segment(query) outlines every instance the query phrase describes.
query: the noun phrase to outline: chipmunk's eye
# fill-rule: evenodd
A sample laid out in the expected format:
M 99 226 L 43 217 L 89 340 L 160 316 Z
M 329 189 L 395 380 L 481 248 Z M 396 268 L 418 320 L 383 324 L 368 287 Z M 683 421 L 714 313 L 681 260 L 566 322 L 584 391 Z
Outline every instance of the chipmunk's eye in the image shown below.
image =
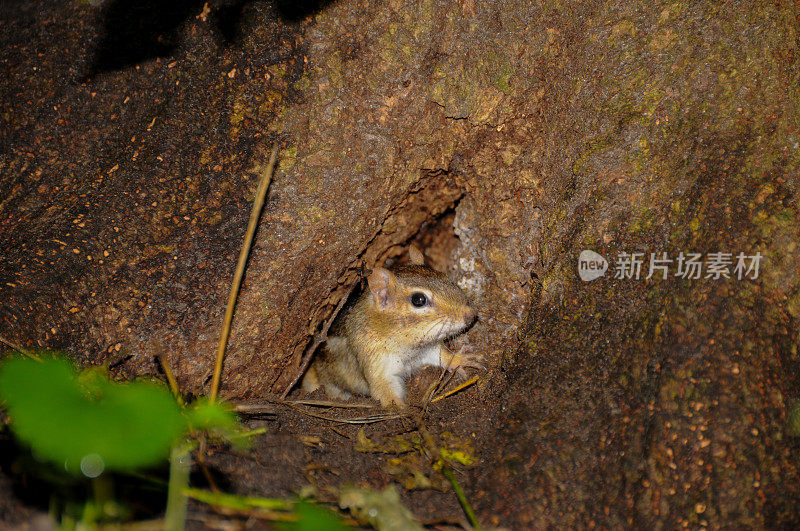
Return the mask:
M 424 293 L 418 292 L 414 292 L 410 298 L 412 305 L 419 308 L 424 306 L 428 304 L 428 300 Z

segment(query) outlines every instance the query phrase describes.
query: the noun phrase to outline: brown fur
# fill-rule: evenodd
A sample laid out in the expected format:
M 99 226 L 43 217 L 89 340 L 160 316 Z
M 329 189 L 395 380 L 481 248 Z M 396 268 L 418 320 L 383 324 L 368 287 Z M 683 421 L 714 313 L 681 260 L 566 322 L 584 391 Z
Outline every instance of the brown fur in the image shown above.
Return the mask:
M 405 392 L 404 377 L 427 365 L 434 365 L 463 372 L 463 367 L 482 367 L 477 357 L 450 352 L 444 344 L 445 340 L 461 333 L 474 321 L 476 315 L 464 293 L 441 274 L 421 264 L 422 254 L 416 255 L 411 251 L 412 264 L 391 270 L 376 267 L 368 279 L 368 286 L 345 314 L 338 335 L 331 337 L 313 362 L 303 381 L 303 389 L 312 391 L 322 387 L 330 397 L 347 398 L 355 393 L 372 395 L 385 406 L 404 406 Z M 411 302 L 411 295 L 416 292 L 423 293 L 429 301 L 428 305 L 417 309 Z

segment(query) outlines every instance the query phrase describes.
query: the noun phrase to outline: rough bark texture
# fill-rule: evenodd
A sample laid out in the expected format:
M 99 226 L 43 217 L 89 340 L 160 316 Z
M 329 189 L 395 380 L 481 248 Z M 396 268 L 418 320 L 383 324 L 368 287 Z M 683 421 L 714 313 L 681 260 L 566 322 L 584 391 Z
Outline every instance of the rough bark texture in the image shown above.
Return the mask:
M 798 445 L 784 433 L 788 401 L 799 393 L 798 322 L 800 307 L 797 15 L 792 3 L 422 1 L 409 3 L 343 0 L 295 22 L 266 2 L 235 4 L 236 38 L 225 40 L 223 17 L 232 7 L 196 8 L 172 36 L 179 45 L 167 56 L 96 73 L 92 65 L 103 46 L 104 11 L 74 2 L 8 3 L 1 8 L 4 79 L 0 84 L 2 198 L 0 205 L 2 335 L 28 346 L 66 349 L 85 363 L 131 354 L 121 366 L 129 375 L 154 371 L 151 354 L 164 350 L 184 389 L 198 394 L 211 367 L 229 283 L 264 154 L 275 138 L 286 142 L 238 305 L 222 393 L 239 398 L 281 391 L 293 376 L 311 336 L 361 271 L 396 255 L 414 238 L 429 244 L 431 252 L 475 299 L 481 319 L 467 338 L 493 365 L 482 386 L 464 398 L 472 407 L 455 410 L 453 424 L 476 432 L 481 464 L 467 485 L 483 518 L 508 525 L 781 526 L 797 523 L 800 478 Z M 576 276 L 577 255 L 586 248 L 613 259 L 620 253 L 741 252 L 764 255 L 759 279 L 643 279 L 601 279 L 585 284 Z

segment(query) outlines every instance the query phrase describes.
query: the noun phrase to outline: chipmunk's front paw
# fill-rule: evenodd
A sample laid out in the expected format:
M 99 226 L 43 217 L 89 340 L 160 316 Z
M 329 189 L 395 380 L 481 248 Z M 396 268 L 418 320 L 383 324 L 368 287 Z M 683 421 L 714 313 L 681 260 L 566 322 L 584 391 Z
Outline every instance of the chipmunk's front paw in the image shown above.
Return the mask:
M 374 379 L 371 384 L 371 395 L 379 401 L 383 407 L 391 410 L 400 411 L 406 408 L 406 404 L 404 399 L 405 391 L 403 387 L 402 381 L 397 378 L 389 379 Z
M 468 353 L 473 347 L 463 346 L 453 355 L 454 356 L 450 365 L 451 370 L 455 370 L 456 374 L 462 379 L 466 379 L 466 368 L 470 368 L 482 370 L 486 369 L 483 356 L 476 354 Z
M 381 406 L 388 410 L 396 412 L 401 412 L 407 408 L 406 402 L 402 399 L 398 397 L 379 399 Z

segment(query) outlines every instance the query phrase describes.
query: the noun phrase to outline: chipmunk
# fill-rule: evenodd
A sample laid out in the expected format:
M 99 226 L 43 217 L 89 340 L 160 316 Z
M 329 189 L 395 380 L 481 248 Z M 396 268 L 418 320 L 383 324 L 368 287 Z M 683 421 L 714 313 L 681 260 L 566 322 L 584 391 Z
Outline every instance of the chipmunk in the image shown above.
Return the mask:
M 413 247 L 408 251 L 411 264 L 390 270 L 382 267 L 375 267 L 367 279 L 368 286 L 344 315 L 341 329 L 328 339 L 304 376 L 302 388 L 310 392 L 322 387 L 330 397 L 346 399 L 356 393 L 373 396 L 385 407 L 404 407 L 406 394 L 404 379 L 428 364 L 464 373 L 464 367 L 484 368 L 478 356 L 452 352 L 445 346 L 444 341 L 461 333 L 475 321 L 477 315 L 463 292 L 441 274 L 426 266 L 421 252 Z

